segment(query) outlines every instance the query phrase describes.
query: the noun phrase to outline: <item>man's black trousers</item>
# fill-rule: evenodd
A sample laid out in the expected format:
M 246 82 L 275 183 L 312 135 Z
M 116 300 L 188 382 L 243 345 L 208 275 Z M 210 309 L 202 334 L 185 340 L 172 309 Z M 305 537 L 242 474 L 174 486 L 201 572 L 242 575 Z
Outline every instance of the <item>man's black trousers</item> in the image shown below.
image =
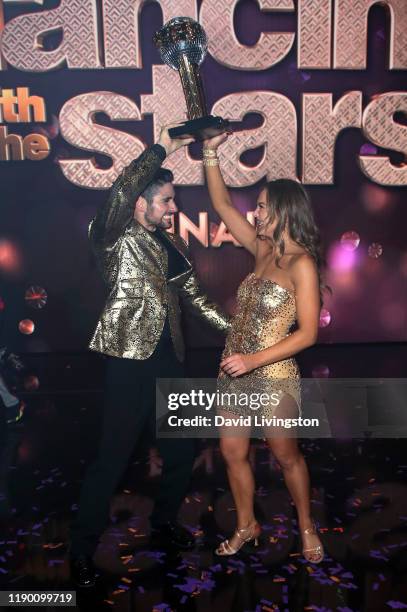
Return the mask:
M 171 340 L 162 338 L 152 356 L 145 361 L 111 357 L 107 358 L 102 434 L 97 458 L 87 470 L 82 488 L 77 515 L 71 527 L 71 558 L 83 554 L 92 556 L 96 549 L 99 539 L 109 522 L 109 512 L 110 500 L 126 468 L 131 455 L 146 428 L 155 429 L 155 378 L 181 378 L 185 376 L 184 367 L 176 358 Z M 152 525 L 157 526 L 176 519 L 178 511 L 186 494 L 191 475 L 195 452 L 195 443 L 194 439 L 178 438 L 157 438 L 156 443 L 163 462 L 163 468 L 159 490 L 151 518 Z

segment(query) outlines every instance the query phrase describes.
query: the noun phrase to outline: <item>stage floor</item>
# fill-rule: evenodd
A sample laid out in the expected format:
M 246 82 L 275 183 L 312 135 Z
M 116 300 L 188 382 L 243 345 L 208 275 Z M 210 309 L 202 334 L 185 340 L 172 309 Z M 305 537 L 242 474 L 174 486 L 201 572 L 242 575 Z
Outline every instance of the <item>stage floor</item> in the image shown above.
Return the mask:
M 160 458 L 148 440 L 135 453 L 111 503 L 111 524 L 104 534 L 95 557 L 100 575 L 97 589 L 77 593 L 77 609 L 126 611 L 169 610 L 259 611 L 264 610 L 377 611 L 407 608 L 407 501 L 405 441 L 396 439 L 322 440 L 302 440 L 301 444 L 311 473 L 313 511 L 326 551 L 326 559 L 318 566 L 307 563 L 301 555 L 294 510 L 277 464 L 263 442 L 254 441 L 250 458 L 256 474 L 256 512 L 264 531 L 260 549 L 221 559 L 212 554 L 217 544 L 234 530 L 235 513 L 223 463 L 215 440 L 201 441 L 190 490 L 180 512 L 180 522 L 196 536 L 195 550 L 183 554 L 149 547 L 149 514 L 160 471 Z M 67 554 L 68 526 L 75 513 L 84 471 L 95 454 L 100 424 L 99 367 L 83 372 L 87 356 L 58 356 L 51 358 L 25 356 L 27 367 L 43 381 L 37 390 L 25 393 L 26 410 L 21 423 L 2 427 L 0 572 L 1 590 L 75 590 L 70 581 Z M 396 348 L 371 348 L 371 369 L 355 376 L 402 376 L 402 370 L 384 373 L 384 365 L 398 356 Z M 355 356 L 355 350 L 330 347 L 330 370 L 349 376 L 343 369 Z M 197 368 L 208 362 L 205 353 L 200 354 L 201 365 L 194 359 Z M 327 363 L 319 355 L 314 360 L 315 366 Z M 60 368 L 61 377 L 52 376 Z

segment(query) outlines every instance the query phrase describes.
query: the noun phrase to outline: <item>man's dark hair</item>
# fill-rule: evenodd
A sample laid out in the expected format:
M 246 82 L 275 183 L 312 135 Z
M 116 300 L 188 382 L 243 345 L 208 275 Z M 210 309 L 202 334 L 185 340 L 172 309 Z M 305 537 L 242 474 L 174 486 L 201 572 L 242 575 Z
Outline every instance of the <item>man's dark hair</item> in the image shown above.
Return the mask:
M 169 169 L 160 168 L 155 174 L 152 180 L 149 184 L 141 194 L 142 197 L 144 197 L 149 205 L 151 204 L 155 195 L 160 188 L 162 186 L 167 183 L 172 183 L 174 179 L 173 173 Z

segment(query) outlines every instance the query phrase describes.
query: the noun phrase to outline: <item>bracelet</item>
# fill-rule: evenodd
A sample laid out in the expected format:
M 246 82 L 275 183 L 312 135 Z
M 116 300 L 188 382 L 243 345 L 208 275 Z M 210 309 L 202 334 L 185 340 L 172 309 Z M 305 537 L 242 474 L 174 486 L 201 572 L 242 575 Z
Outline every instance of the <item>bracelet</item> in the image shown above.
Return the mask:
M 203 161 L 203 165 L 206 166 L 219 166 L 219 160 L 216 156 L 216 158 L 204 158 Z
M 217 150 L 215 149 L 207 148 L 203 148 L 203 157 L 206 158 L 217 158 Z

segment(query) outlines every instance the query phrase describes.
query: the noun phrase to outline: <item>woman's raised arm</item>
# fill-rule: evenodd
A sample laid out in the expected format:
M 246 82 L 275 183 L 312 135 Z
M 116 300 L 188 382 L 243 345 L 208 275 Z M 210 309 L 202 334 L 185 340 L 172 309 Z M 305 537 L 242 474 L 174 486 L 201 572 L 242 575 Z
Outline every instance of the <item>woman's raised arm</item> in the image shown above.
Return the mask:
M 239 211 L 234 206 L 227 189 L 220 170 L 217 154 L 217 149 L 227 138 L 228 134 L 225 133 L 205 141 L 203 151 L 204 156 L 203 160 L 209 193 L 213 207 L 228 229 L 235 239 L 245 248 L 255 256 L 256 250 L 256 230 Z

